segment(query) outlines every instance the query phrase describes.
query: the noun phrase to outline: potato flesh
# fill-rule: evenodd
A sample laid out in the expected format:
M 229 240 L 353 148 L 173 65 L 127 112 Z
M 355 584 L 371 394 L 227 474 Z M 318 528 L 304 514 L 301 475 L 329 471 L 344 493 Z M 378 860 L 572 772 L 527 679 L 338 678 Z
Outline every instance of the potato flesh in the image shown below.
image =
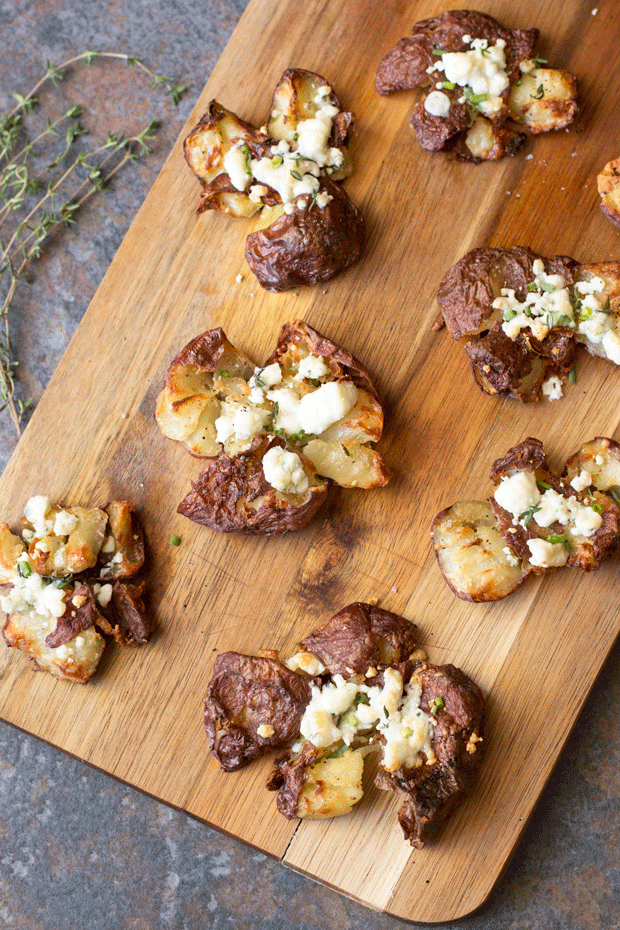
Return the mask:
M 599 194 L 601 198 L 601 207 L 613 224 L 620 227 L 620 157 L 609 162 L 598 176 L 597 181 Z
M 343 754 L 331 758 L 327 757 L 316 763 L 308 769 L 303 787 L 300 794 L 296 816 L 307 819 L 323 819 L 348 814 L 363 795 L 362 781 L 364 760 L 363 750 L 347 749 Z
M 11 533 L 10 529 L 6 523 L 0 523 L 0 584 L 10 583 L 16 574 L 16 564 L 19 559 L 26 551 L 26 547 L 22 540 L 17 536 Z
M 590 473 L 594 487 L 603 492 L 613 489 L 617 492 L 620 488 L 620 450 L 614 443 L 612 447 L 606 439 L 596 439 L 583 445 L 580 449 L 567 463 L 567 474 L 571 479 L 585 470 Z
M 450 587 L 459 597 L 476 602 L 492 601 L 504 598 L 518 587 L 525 577 L 521 561 L 504 551 L 507 547 L 499 532 L 497 521 L 488 503 L 480 501 L 463 501 L 455 504 L 437 517 L 432 529 L 432 539 L 440 568 Z
M 508 98 L 508 104 L 511 118 L 517 123 L 524 126 L 529 132 L 536 134 L 565 127 L 572 121 L 577 109 L 576 86 L 575 78 L 567 72 L 554 69 L 536 68 L 530 72 L 521 76 L 520 83 L 511 88 Z
M 326 442 L 321 439 L 314 439 L 303 447 L 303 453 L 312 463 L 319 474 L 336 482 L 339 486 L 352 488 L 357 487 L 369 489 L 385 484 L 381 460 L 377 453 L 369 447 L 354 443 Z
M 485 160 L 489 159 L 496 145 L 496 139 L 494 130 L 492 124 L 483 117 L 478 116 L 466 135 L 465 143 L 467 147 L 475 157 Z
M 94 626 L 84 630 L 63 647 L 51 648 L 45 644 L 45 638 L 52 631 L 39 617 L 30 617 L 14 612 L 8 619 L 3 632 L 8 644 L 23 651 L 43 669 L 49 672 L 56 678 L 83 682 L 87 682 L 94 672 L 100 659 L 106 644 L 105 640 L 96 630 Z

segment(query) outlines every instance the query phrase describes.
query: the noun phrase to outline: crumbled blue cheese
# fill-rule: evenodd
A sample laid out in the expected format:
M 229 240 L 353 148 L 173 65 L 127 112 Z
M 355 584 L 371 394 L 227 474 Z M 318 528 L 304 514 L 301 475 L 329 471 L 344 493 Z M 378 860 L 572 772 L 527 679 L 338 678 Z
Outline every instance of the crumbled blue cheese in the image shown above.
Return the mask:
M 13 587 L 4 595 L 0 595 L 0 607 L 8 614 L 17 613 L 29 618 L 38 620 L 50 624 L 65 613 L 66 608 L 65 599 L 65 591 L 51 583 L 46 583 L 37 572 L 33 571 L 28 577 L 15 576 L 12 581 Z
M 113 587 L 110 583 L 103 584 L 95 583 L 93 586 L 93 593 L 98 603 L 104 608 L 108 606 L 112 597 Z
M 257 204 L 262 204 L 262 198 L 269 192 L 266 186 L 258 184 L 254 184 L 250 189 L 248 195 L 251 202 Z
M 421 763 L 419 752 L 424 752 L 430 765 L 436 760 L 432 749 L 433 719 L 419 708 L 422 688 L 415 676 L 404 688 L 401 672 L 387 667 L 384 672 L 384 683 L 382 687 L 347 681 L 340 674 L 334 675 L 333 681 L 321 687 L 313 686 L 310 701 L 304 713 L 300 728 L 301 735 L 321 749 L 342 741 L 349 746 L 359 736 L 376 727 L 384 738 L 382 766 L 391 772 L 401 767 L 414 767 Z
M 317 390 L 305 395 L 300 402 L 298 410 L 298 417 L 301 427 L 306 433 L 319 435 L 330 426 L 342 419 L 354 406 L 357 400 L 358 392 L 354 384 L 349 381 L 340 382 L 332 381 L 321 385 Z
M 553 401 L 559 399 L 563 396 L 563 391 L 562 382 L 560 378 L 556 376 L 552 376 L 542 384 L 542 391 L 543 395 L 548 397 L 549 401 Z
M 435 90 L 428 94 L 424 101 L 424 109 L 431 115 L 438 117 L 444 118 L 448 116 L 450 109 L 450 98 L 444 93 L 438 90 Z M 440 87 L 443 85 L 437 85 Z
M 273 419 L 273 424 L 276 429 L 282 429 L 287 433 L 292 435 L 297 433 L 302 429 L 299 417 L 300 398 L 297 392 L 291 387 L 279 387 L 271 389 L 267 394 L 267 399 L 277 405 L 277 412 Z
M 496 489 L 494 496 L 497 503 L 516 518 L 539 504 L 541 495 L 533 472 L 519 471 L 509 477 L 504 477 Z
M 574 327 L 574 314 L 569 292 L 563 275 L 545 273 L 544 264 L 541 259 L 536 259 L 533 264 L 534 279 L 523 303 L 516 297 L 514 289 L 506 288 L 501 289 L 501 296 L 493 300 L 493 308 L 501 310 L 503 315 L 502 331 L 512 340 L 516 340 L 522 329 L 529 328 L 536 339 L 542 340 L 553 327 L 560 326 Z
M 333 196 L 324 192 L 320 192 L 316 197 L 316 202 L 317 206 L 321 209 L 325 207 L 333 200 Z
M 71 534 L 78 524 L 78 520 L 77 516 L 65 510 L 62 510 L 56 514 L 53 529 L 54 536 L 67 536 Z
M 596 276 L 589 281 L 580 281 L 575 284 L 575 293 L 579 296 L 580 300 L 577 329 L 577 335 L 583 335 L 586 341 L 599 348 L 606 358 L 620 365 L 620 320 L 616 314 L 603 311 L 604 301 L 604 282 L 600 277 Z
M 304 158 L 312 160 L 321 167 L 341 167 L 343 160 L 343 153 L 337 148 L 328 145 L 332 129 L 333 119 L 339 114 L 339 108 L 325 101 L 316 112 L 314 117 L 298 122 L 296 129 L 297 153 Z
M 529 511 L 533 521 L 539 526 L 545 528 L 556 522 L 569 528 L 576 535 L 588 537 L 593 535 L 602 525 L 602 516 L 590 507 L 582 503 L 574 496 L 567 498 L 560 494 L 552 488 L 541 493 L 536 483 L 535 475 L 530 472 L 520 471 L 509 477 L 503 478 L 494 495 L 496 502 L 513 516 L 521 525 L 525 525 L 523 518 Z
M 579 473 L 572 478 L 570 482 L 571 486 L 578 492 L 582 491 L 593 484 L 593 477 L 590 471 L 586 469 L 582 469 Z
M 263 471 L 267 482 L 278 491 L 288 494 L 302 494 L 309 488 L 309 482 L 299 455 L 282 447 L 274 446 L 265 453 L 262 462 Z
M 561 543 L 550 543 L 543 539 L 539 538 L 527 539 L 527 544 L 531 554 L 529 561 L 531 565 L 538 567 L 560 567 L 566 564 L 568 557 L 568 552 L 565 546 Z
M 54 521 L 54 515 L 48 518 L 48 513 L 50 509 L 50 502 L 48 497 L 41 495 L 37 495 L 30 498 L 26 504 L 24 512 L 25 517 L 31 524 L 33 528 L 35 537 L 42 537 L 47 535 L 53 531 Z
M 225 171 L 228 175 L 233 186 L 240 191 L 245 191 L 252 179 L 251 169 L 249 163 L 250 160 L 248 146 L 241 142 L 238 142 L 229 149 L 224 156 L 223 162 Z
M 215 421 L 217 441 L 221 443 L 241 443 L 244 449 L 249 447 L 255 435 L 261 431 L 267 420 L 269 415 L 268 411 L 242 403 L 231 401 L 222 401 L 221 414 Z
M 305 379 L 318 379 L 330 373 L 330 369 L 323 357 L 310 354 L 300 359 L 298 370 L 294 378 L 295 381 L 302 381 Z
M 319 188 L 319 177 L 322 171 L 317 162 L 290 151 L 290 148 L 286 142 L 280 142 L 277 146 L 273 146 L 271 150 L 271 156 L 264 156 L 260 160 L 252 159 L 251 164 L 252 174 L 257 181 L 270 187 L 276 191 L 284 204 L 290 203 L 297 197 L 303 194 L 315 194 Z
M 490 118 L 497 115 L 503 107 L 502 93 L 509 87 L 509 79 L 506 70 L 505 41 L 499 38 L 495 45 L 489 46 L 487 40 L 469 37 L 462 40 L 472 48 L 466 52 L 445 52 L 435 66 L 435 70 L 443 70 L 447 82 L 469 89 L 470 94 L 476 98 L 475 108 Z

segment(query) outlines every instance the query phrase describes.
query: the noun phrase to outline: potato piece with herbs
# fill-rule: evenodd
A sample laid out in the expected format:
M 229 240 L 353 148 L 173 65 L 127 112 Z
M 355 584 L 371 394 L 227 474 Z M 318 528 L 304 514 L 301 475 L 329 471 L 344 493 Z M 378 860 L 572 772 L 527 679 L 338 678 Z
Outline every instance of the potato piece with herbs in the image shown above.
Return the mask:
M 587 482 L 586 486 L 591 485 L 599 491 L 610 494 L 615 503 L 620 505 L 620 445 L 613 440 L 605 437 L 597 437 L 582 445 L 578 451 L 568 459 L 566 470 L 567 475 L 571 482 L 575 481 L 582 485 Z
M 18 572 L 17 565 L 18 560 L 26 553 L 26 547 L 23 541 L 17 536 L 11 533 L 10 529 L 6 523 L 0 523 L 0 585 L 6 584 L 11 582 Z
M 542 68 L 535 68 L 528 73 L 524 73 L 516 84 L 510 90 L 508 101 L 511 119 L 531 133 L 535 134 L 564 128 L 573 121 L 578 110 L 577 81 L 573 75 L 565 71 Z

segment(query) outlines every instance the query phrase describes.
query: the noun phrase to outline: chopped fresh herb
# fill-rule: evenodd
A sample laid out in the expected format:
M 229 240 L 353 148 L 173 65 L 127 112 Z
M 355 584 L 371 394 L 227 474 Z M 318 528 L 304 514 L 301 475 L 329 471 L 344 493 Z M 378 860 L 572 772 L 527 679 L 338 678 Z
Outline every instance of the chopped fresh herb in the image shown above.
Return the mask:
M 308 210 L 312 210 L 316 202 L 317 196 L 318 191 L 315 191 L 312 195 L 308 208 Z
M 266 384 L 262 378 L 262 375 L 265 369 L 261 368 L 252 376 L 255 385 L 260 388 L 265 388 Z
M 432 704 L 430 711 L 431 715 L 436 715 L 439 710 L 444 706 L 444 702 L 443 697 L 439 696 L 433 699 Z
M 607 296 L 606 300 L 600 312 L 607 314 L 611 313 L 612 311 L 610 307 L 610 298 L 611 297 Z
M 613 487 L 609 492 L 611 495 L 613 499 L 616 504 L 620 505 L 620 494 Z
M 73 580 L 67 579 L 54 579 L 54 583 L 57 588 L 64 590 L 71 586 Z
M 505 310 L 504 313 L 503 317 L 505 321 L 509 321 L 515 319 L 518 313 L 514 310 Z
M 551 485 L 548 483 L 540 479 L 537 479 L 537 484 L 544 488 L 545 489 L 551 489 Z
M 554 285 L 549 282 L 541 282 L 540 286 L 542 290 L 546 292 L 551 293 L 555 292 L 556 288 L 555 285 Z
M 181 541 L 180 537 L 176 535 L 172 535 L 174 536 L 171 536 L 169 541 L 171 545 L 175 546 L 179 546 Z
M 518 516 L 523 521 L 523 525 L 527 527 L 534 517 L 534 515 L 542 509 L 540 504 L 535 504 L 537 505 L 532 505 L 525 511 Z
M 321 386 L 321 383 L 319 379 L 312 378 L 308 378 L 310 379 L 307 379 L 313 386 L 317 388 Z
M 359 720 L 357 716 L 353 713 L 349 713 L 345 718 L 345 722 L 354 727 L 359 724 Z
M 240 150 L 245 156 L 249 155 L 249 148 L 247 144 L 244 144 L 240 146 Z
M 518 87 L 522 85 L 523 81 L 524 80 L 520 79 L 516 82 L 516 86 Z
M 467 102 L 471 105 L 473 109 L 479 112 L 480 110 L 480 104 L 487 100 L 487 93 L 473 94 L 470 88 L 465 88 L 465 91 L 464 91 Z
M 595 512 L 600 514 L 603 510 L 603 505 L 600 501 L 595 501 L 592 505 L 592 510 Z
M 546 64 L 548 60 L 537 57 L 536 57 L 532 59 L 531 60 L 536 64 Z
M 273 403 L 271 414 L 271 418 L 274 422 L 277 417 L 279 412 L 279 404 L 277 401 Z
M 279 167 L 283 162 L 283 157 L 280 155 L 275 155 L 272 159 L 272 165 L 275 167 Z
M 413 730 L 408 727 L 403 729 L 403 737 L 406 739 L 410 739 L 413 735 Z
M 544 96 L 544 88 L 543 84 L 540 84 L 537 89 L 536 93 L 531 95 L 530 94 L 531 99 L 542 99 Z
M 536 281 L 531 281 L 527 286 L 527 290 L 531 292 L 537 291 L 539 289 Z
M 345 744 L 344 744 L 336 750 L 330 753 L 327 758 L 334 758 L 338 757 L 344 753 L 349 747 Z
M 29 577 L 32 573 L 32 568 L 28 562 L 24 560 L 17 562 L 17 566 L 18 572 L 20 576 L 25 578 Z
M 293 178 L 300 181 L 302 180 L 302 176 L 299 172 L 295 170 L 291 170 L 290 173 Z
M 453 82 L 447 81 L 443 81 L 442 86 L 443 89 L 452 90 L 454 90 L 456 86 Z
M 369 697 L 366 693 L 362 692 L 358 692 L 355 699 L 357 704 L 363 704 L 368 705 L 370 700 Z
M 296 141 L 300 140 L 299 139 L 299 133 L 297 132 L 295 132 L 293 136 L 293 140 Z
M 573 321 L 567 315 L 563 314 L 557 319 L 557 325 L 561 327 L 562 326 L 573 326 Z
M 446 50 L 438 49 L 433 49 L 432 51 L 432 55 L 440 57 L 447 53 L 447 51 Z
M 384 710 L 384 717 L 387 719 L 389 716 L 389 712 L 387 706 L 384 705 L 383 712 Z
M 569 373 L 568 378 L 570 384 L 575 384 L 576 380 L 576 369 L 572 368 Z
M 343 443 L 341 443 L 341 446 L 343 451 L 347 457 L 351 457 L 351 453 Z
M 227 378 L 229 377 L 229 373 L 228 370 L 220 370 L 219 373 L 220 378 Z
M 592 308 L 588 307 L 581 307 L 579 311 L 579 322 L 585 321 L 591 318 L 592 314 Z
M 552 534 L 547 537 L 547 541 L 553 544 L 566 543 L 567 539 L 565 534 Z
M 529 306 L 525 306 L 523 310 L 524 315 L 529 318 L 531 318 L 532 314 L 532 310 Z

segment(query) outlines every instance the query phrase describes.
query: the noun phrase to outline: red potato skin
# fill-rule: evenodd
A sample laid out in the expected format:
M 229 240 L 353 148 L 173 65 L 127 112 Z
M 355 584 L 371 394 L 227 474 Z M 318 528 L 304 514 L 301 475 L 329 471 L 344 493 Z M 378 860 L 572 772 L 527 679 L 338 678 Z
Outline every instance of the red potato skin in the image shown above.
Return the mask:
M 312 286 L 328 280 L 355 262 L 362 253 L 366 237 L 365 219 L 343 189 L 328 179 L 322 179 L 320 190 L 333 198 L 323 209 L 314 204 L 311 208 L 281 215 L 271 226 L 248 235 L 244 256 L 262 287 L 271 292 L 279 292 L 299 286 Z M 309 201 L 308 195 L 303 195 L 295 200 Z

